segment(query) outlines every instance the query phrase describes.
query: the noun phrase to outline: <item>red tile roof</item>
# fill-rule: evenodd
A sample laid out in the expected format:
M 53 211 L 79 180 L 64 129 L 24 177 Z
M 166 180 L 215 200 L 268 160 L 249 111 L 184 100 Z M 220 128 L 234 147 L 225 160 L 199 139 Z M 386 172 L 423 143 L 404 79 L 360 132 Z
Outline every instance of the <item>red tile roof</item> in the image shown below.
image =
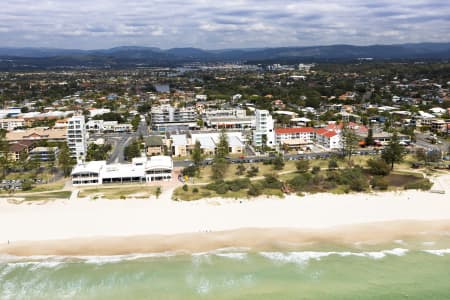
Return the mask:
M 329 131 L 329 129 L 325 128 L 319 128 L 321 129 L 317 129 L 316 132 L 318 134 L 322 134 L 320 135 L 324 134 L 324 133 Z
M 314 132 L 314 128 L 308 127 L 297 127 L 295 128 L 279 128 L 275 129 L 275 133 L 278 134 L 286 134 L 303 133 L 312 133 Z

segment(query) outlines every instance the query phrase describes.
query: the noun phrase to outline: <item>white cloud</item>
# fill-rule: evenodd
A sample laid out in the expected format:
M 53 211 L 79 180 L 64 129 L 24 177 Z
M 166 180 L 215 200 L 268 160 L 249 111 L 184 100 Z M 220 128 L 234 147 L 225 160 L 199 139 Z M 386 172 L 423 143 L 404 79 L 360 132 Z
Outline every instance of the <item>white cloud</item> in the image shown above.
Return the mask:
M 343 43 L 360 45 L 369 44 L 430 41 L 439 42 L 450 42 L 450 3 L 439 0 L 411 0 L 407 2 L 394 0 L 330 0 L 326 1 L 292 0 L 151 0 L 95 0 L 16 0 L 3 3 L 0 12 L 0 38 L 3 46 L 30 46 L 30 37 L 34 38 L 32 46 L 39 46 L 40 40 L 46 46 L 73 48 L 100 48 L 131 44 L 157 46 L 165 48 L 191 46 L 210 49 L 228 46 L 239 47 L 301 46 Z

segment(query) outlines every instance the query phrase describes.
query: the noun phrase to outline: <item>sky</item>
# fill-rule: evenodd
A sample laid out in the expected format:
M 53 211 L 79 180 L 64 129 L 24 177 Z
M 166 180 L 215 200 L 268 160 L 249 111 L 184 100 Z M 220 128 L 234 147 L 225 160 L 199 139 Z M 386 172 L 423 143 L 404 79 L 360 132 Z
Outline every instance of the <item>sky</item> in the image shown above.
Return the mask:
M 383 1 L 371 0 L 219 0 L 10 0 L 2 0 L 0 12 L 0 47 L 40 47 L 86 49 L 97 49 L 128 45 L 159 47 L 164 49 L 176 47 L 192 47 L 210 49 L 349 44 L 360 45 L 413 43 L 420 42 L 450 42 L 450 0 L 387 0 Z

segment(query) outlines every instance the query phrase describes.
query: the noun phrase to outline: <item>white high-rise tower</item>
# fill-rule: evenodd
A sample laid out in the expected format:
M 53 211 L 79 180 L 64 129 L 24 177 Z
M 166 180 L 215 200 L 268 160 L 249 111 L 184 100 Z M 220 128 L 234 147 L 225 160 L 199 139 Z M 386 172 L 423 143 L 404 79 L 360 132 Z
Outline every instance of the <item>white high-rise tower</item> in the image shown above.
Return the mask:
M 71 156 L 77 159 L 77 161 L 81 161 L 85 159 L 86 154 L 87 150 L 86 135 L 86 129 L 84 116 L 74 116 L 69 119 L 68 123 L 67 132 L 67 143 L 71 153 Z
M 266 110 L 255 110 L 256 124 L 256 128 L 253 134 L 253 146 L 261 147 L 265 143 L 266 147 L 275 148 L 275 141 L 274 122 L 270 113 Z

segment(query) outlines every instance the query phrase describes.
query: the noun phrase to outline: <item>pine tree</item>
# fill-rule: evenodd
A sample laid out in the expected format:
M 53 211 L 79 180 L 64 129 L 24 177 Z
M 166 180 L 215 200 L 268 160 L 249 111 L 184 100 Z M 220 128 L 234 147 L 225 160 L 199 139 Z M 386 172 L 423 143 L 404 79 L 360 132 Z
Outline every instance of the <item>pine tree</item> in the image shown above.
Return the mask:
M 191 154 L 191 158 L 194 163 L 194 165 L 198 167 L 201 163 L 203 158 L 202 156 L 201 145 L 199 141 L 197 140 L 195 144 L 194 148 Z
M 10 163 L 9 158 L 9 144 L 7 140 L 6 139 L 6 132 L 4 129 L 0 129 L 0 163 L 1 173 L 2 177 L 5 177 L 8 171 Z
M 70 155 L 70 151 L 66 143 L 64 143 L 61 147 L 58 158 L 58 163 L 62 170 L 65 177 L 67 177 L 71 174 L 72 167 L 74 164 L 74 160 Z
M 348 157 L 349 161 L 351 161 L 351 158 L 353 154 L 355 148 L 357 147 L 359 139 L 355 132 L 346 125 L 344 125 L 342 129 L 342 148 L 344 156 Z
M 220 159 L 224 159 L 228 156 L 229 152 L 229 147 L 228 138 L 226 134 L 225 129 L 222 129 L 219 137 L 218 146 L 217 144 L 216 158 Z
M 400 143 L 397 132 L 394 132 L 390 140 L 388 145 L 385 148 L 382 155 L 382 159 L 387 163 L 391 165 L 391 171 L 394 167 L 394 164 L 402 161 L 405 154 L 404 148 Z
M 373 136 L 373 130 L 374 129 L 370 128 L 368 130 L 368 136 L 366 138 L 365 143 L 367 146 L 371 146 L 374 145 L 375 142 Z

